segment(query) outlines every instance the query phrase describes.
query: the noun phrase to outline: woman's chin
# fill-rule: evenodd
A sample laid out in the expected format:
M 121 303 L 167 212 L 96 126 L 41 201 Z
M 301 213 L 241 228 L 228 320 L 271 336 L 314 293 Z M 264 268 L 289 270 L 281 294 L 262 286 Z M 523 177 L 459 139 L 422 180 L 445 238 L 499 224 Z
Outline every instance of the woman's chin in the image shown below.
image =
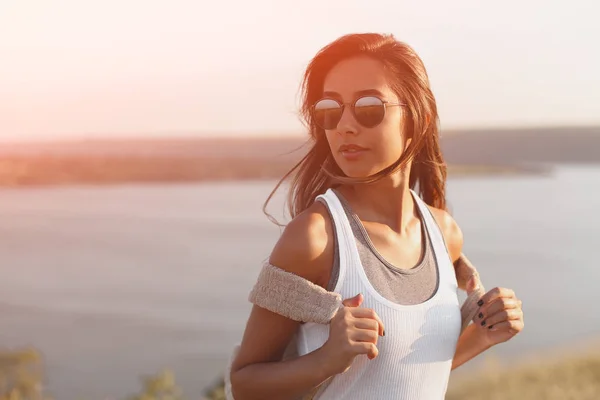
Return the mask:
M 384 169 L 384 166 L 377 165 L 373 165 L 373 163 L 359 162 L 347 162 L 343 159 L 339 159 L 335 161 L 337 165 L 343 174 L 347 177 L 357 179 L 361 179 L 368 178 L 380 172 Z
M 379 171 L 369 169 L 359 168 L 343 168 L 342 171 L 344 175 L 350 178 L 358 179 L 362 179 L 367 178 L 377 173 Z

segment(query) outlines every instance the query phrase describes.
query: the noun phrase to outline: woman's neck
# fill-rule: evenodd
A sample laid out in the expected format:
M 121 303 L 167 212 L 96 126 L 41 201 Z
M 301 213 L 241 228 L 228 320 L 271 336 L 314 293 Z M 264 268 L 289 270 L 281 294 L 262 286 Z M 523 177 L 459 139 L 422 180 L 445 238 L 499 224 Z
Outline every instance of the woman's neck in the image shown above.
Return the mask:
M 388 225 L 392 230 L 400 234 L 405 233 L 408 229 L 410 224 L 414 221 L 414 217 L 418 218 L 418 212 L 415 207 L 415 203 L 409 188 L 408 179 L 401 171 L 382 179 L 374 183 L 364 184 L 344 185 L 338 189 L 348 201 L 354 211 L 361 220 L 380 223 Z

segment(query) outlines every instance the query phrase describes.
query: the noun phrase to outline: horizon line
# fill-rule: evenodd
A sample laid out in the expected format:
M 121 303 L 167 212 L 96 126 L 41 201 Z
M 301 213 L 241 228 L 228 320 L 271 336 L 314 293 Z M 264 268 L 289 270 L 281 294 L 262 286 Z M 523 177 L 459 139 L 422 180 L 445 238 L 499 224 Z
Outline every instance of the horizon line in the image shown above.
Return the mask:
M 143 141 L 154 142 L 175 140 L 196 141 L 227 140 L 288 140 L 309 139 L 307 132 L 286 130 L 254 133 L 250 131 L 241 134 L 230 131 L 208 133 L 208 129 L 195 131 L 189 130 L 170 131 L 164 130 L 162 131 L 148 131 L 137 133 L 120 133 L 116 132 L 107 134 L 92 133 L 82 134 L 53 134 L 51 138 L 39 135 L 25 139 L 9 138 L 0 138 L 0 145 L 23 144 L 50 144 L 92 142 L 116 142 Z M 439 131 L 448 134 L 472 133 L 478 131 L 484 132 L 499 131 L 525 131 L 546 130 L 551 131 L 567 129 L 588 130 L 600 129 L 600 124 L 568 124 L 563 125 L 535 125 L 513 126 L 489 126 L 439 129 Z

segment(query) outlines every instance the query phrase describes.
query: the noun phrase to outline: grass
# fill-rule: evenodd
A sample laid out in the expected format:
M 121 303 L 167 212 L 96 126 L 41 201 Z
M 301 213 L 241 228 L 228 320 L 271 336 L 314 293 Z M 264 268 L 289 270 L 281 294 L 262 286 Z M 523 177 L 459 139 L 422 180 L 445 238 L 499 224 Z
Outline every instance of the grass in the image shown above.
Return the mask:
M 502 364 L 491 356 L 485 357 L 486 363 L 482 368 L 471 368 L 452 375 L 446 400 L 600 400 L 600 346 L 593 344 L 577 349 L 563 349 L 562 354 L 553 349 L 554 357 L 539 357 L 513 365 Z M 0 349 L 0 400 L 6 400 L 32 398 L 50 398 L 40 393 L 44 374 L 41 355 L 34 349 L 25 349 L 9 351 Z M 172 373 L 166 370 L 155 375 L 144 377 L 140 393 L 126 398 L 126 400 L 188 399 L 180 394 L 180 390 Z M 225 400 L 222 381 L 200 396 L 188 397 L 204 400 Z
M 585 354 L 564 355 L 558 358 L 550 359 L 539 359 L 520 364 L 514 368 L 499 364 L 492 359 L 481 369 L 473 375 L 456 378 L 452 376 L 445 400 L 600 400 L 600 350 Z M 205 396 L 206 400 L 225 400 L 222 386 L 218 385 L 208 390 Z
M 459 378 L 451 381 L 446 400 L 503 400 L 507 399 L 530 400 L 600 400 L 600 351 L 596 350 L 592 352 L 583 353 L 565 354 L 558 358 L 539 358 L 511 367 L 491 362 L 485 367 L 473 376 Z

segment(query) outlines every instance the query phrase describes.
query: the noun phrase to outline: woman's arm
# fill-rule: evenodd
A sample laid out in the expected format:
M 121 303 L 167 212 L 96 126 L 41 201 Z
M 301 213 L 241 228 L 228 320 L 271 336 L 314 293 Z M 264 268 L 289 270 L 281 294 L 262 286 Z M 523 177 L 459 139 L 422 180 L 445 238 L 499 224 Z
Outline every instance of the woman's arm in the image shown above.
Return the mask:
M 299 322 L 287 318 L 257 306 L 253 306 L 237 356 L 231 365 L 231 381 L 233 394 L 236 400 L 253 399 L 289 399 L 298 397 L 309 392 L 334 374 L 328 368 L 328 363 L 321 349 L 289 361 L 281 361 L 285 350 L 299 326 Z M 325 208 L 321 203 L 316 202 L 311 208 L 297 217 L 288 224 L 271 255 L 270 262 L 278 267 L 302 277 L 321 286 L 326 286 L 333 262 L 333 230 Z
M 455 266 L 461 259 L 462 255 L 463 239 L 462 231 L 456 222 L 448 212 L 439 209 L 431 208 L 433 214 L 443 234 L 451 260 Z M 465 328 L 458 340 L 457 346 L 451 369 L 455 369 L 485 351 L 491 346 L 486 345 L 481 339 L 478 328 L 474 323 Z M 469 285 L 461 279 L 457 279 L 459 288 L 463 290 L 473 290 L 474 284 Z M 479 276 L 475 273 L 474 278 L 478 280 Z M 466 263 L 472 267 L 465 258 Z
M 254 306 L 249 319 L 247 332 L 254 337 L 245 339 L 241 348 L 242 353 L 238 355 L 232 366 L 231 373 L 232 392 L 235 400 L 260 399 L 293 399 L 301 397 L 321 384 L 335 373 L 328 368 L 328 360 L 322 347 L 309 354 L 284 361 L 279 361 L 283 353 L 281 344 L 291 335 L 283 329 L 273 329 L 270 333 L 263 334 L 268 328 L 260 327 L 261 323 L 276 320 L 270 311 Z
M 478 328 L 475 324 L 470 324 L 463 332 L 459 338 L 455 354 L 452 365 L 452 369 L 457 368 L 487 350 L 492 346 L 481 340 L 481 335 L 477 332 Z
M 524 329 L 522 303 L 510 289 L 496 287 L 483 295 L 478 304 L 479 308 L 476 313 L 472 324 L 465 329 L 459 338 L 452 366 L 453 369 L 462 365 L 495 345 L 511 339 Z M 462 269 L 459 278 L 459 287 L 469 293 L 475 289 L 476 285 L 480 284 L 479 275 L 467 258 L 462 254 L 463 238 L 462 233 L 457 223 L 447 212 L 437 209 L 431 209 L 442 231 L 453 263 Z

